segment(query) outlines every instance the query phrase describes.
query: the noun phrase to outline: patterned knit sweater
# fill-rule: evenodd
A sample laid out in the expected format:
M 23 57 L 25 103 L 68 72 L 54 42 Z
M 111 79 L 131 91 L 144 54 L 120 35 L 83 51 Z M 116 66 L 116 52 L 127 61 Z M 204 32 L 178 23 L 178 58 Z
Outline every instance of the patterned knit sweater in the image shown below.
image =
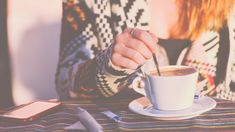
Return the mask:
M 131 87 L 134 81 L 139 79 L 143 74 L 138 70 L 121 69 L 116 67 L 112 64 L 110 59 L 112 54 L 113 40 L 116 35 L 121 33 L 126 27 L 136 27 L 145 30 L 149 30 L 150 13 L 149 13 L 147 0 L 63 0 L 63 12 L 60 54 L 56 77 L 56 86 L 59 97 L 63 100 L 78 97 L 90 99 L 94 99 L 104 97 L 110 97 L 122 91 L 124 88 Z M 231 100 L 235 100 L 235 26 L 235 16 L 233 13 L 224 28 L 217 32 L 213 31 L 209 31 L 204 33 L 193 42 L 191 46 L 184 49 L 177 60 L 177 64 L 182 65 L 187 65 L 192 66 L 198 69 L 200 74 L 199 79 L 199 83 L 204 83 L 205 85 L 197 90 L 208 95 Z M 168 65 L 167 57 L 163 48 L 159 46 L 157 53 L 161 65 Z M 143 69 L 154 69 L 152 59 L 143 66 Z

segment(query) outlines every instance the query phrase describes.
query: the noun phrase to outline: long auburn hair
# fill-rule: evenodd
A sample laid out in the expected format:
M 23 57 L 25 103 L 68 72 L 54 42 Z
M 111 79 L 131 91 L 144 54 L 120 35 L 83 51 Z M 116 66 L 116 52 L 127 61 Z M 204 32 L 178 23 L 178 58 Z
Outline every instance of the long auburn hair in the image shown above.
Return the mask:
M 179 25 L 177 25 L 172 29 L 171 33 L 171 37 L 178 36 L 192 40 L 192 41 L 196 39 L 203 32 L 207 30 L 210 30 L 217 31 L 225 24 L 226 24 L 228 18 L 234 6 L 235 2 L 235 0 L 176 0 L 177 3 L 179 8 L 179 17 L 178 21 Z

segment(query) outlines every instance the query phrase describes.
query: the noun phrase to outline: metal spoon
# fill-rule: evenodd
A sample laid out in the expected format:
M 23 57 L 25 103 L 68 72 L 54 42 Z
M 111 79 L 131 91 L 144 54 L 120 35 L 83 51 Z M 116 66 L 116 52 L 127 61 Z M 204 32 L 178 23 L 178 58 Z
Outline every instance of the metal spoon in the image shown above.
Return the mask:
M 155 65 L 159 76 L 161 76 L 161 73 L 160 72 L 158 63 L 157 58 L 155 53 L 152 54 Z

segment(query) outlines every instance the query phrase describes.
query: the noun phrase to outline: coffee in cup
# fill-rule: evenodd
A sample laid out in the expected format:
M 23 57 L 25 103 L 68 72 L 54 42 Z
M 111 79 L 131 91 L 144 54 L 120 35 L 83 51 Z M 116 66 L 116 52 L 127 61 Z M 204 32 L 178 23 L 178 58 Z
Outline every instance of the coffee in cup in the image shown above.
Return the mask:
M 168 66 L 166 67 L 162 67 L 160 72 L 161 74 L 161 76 L 181 76 L 194 73 L 195 72 L 197 71 L 194 69 L 191 68 L 193 67 L 184 67 L 184 68 L 182 67 Z M 154 76 L 158 76 L 158 75 L 157 71 L 150 71 L 150 72 L 149 74 Z

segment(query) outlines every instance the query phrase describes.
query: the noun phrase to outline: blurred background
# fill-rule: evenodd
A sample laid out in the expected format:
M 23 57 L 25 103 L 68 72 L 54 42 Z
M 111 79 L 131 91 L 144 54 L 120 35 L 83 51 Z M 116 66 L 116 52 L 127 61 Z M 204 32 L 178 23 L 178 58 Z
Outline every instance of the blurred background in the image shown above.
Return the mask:
M 0 73 L 2 77 L 7 80 L 0 79 L 0 92 L 3 94 L 8 92 L 8 96 L 12 97 L 5 97 L 0 98 L 0 103 L 3 102 L 13 103 L 17 105 L 40 99 L 46 99 L 57 98 L 55 87 L 54 78 L 58 59 L 59 45 L 60 30 L 62 13 L 62 0 L 38 0 L 34 1 L 30 0 L 1 0 L 1 11 L 3 11 L 4 5 L 3 1 L 7 2 L 7 12 L 5 17 L 7 18 L 5 22 L 1 19 L 1 25 L 7 24 L 7 29 L 5 29 L 8 32 L 4 35 L 8 35 L 8 39 L 1 39 L 1 53 L 7 52 L 3 54 L 6 56 L 1 55 L 3 59 L 0 60 L 0 66 L 4 64 L 5 66 L 0 67 L 2 72 Z M 11 70 L 7 70 L 7 64 L 11 66 Z M 11 85 L 6 86 L 7 82 L 12 82 Z M 3 71 L 8 71 L 7 74 L 3 74 Z M 4 18 L 4 14 L 0 13 L 2 17 L 0 18 Z M 9 94 L 12 88 L 12 96 Z M 8 58 L 8 56 L 11 61 L 7 62 Z M 4 29 L 5 28 L 1 28 L 1 33 Z M 5 25 L 0 27 L 6 27 Z M 4 36 L 2 33 L 0 36 Z M 8 77 L 5 75 L 9 75 Z
M 12 95 L 11 86 L 11 72 L 9 54 L 8 48 L 7 29 L 7 15 L 6 4 L 6 0 L 2 0 L 1 2 L 0 0 L 0 108 L 7 107 L 13 105 Z

